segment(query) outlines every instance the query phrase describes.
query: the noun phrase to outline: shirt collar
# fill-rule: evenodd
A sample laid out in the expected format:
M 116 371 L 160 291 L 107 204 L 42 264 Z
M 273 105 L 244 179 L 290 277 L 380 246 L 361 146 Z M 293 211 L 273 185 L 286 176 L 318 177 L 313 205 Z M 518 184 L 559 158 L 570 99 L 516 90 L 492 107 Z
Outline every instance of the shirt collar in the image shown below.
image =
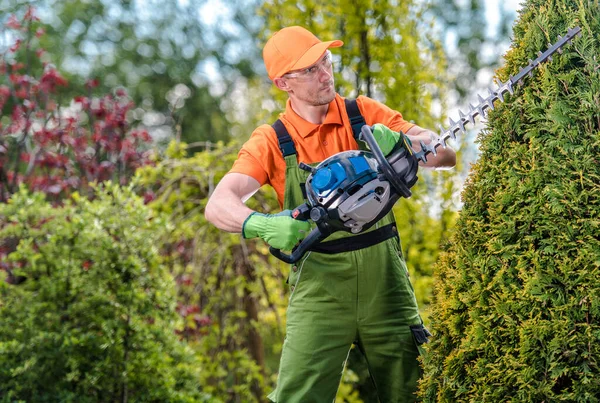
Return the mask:
M 320 125 L 312 123 L 307 121 L 296 113 L 291 106 L 290 98 L 286 103 L 286 111 L 279 117 L 283 118 L 295 128 L 297 133 L 304 138 L 316 131 Z M 333 101 L 329 103 L 328 111 L 325 119 L 322 125 L 331 124 L 343 125 L 343 122 L 341 114 L 341 108 L 339 107 L 339 103 L 344 101 L 337 92 Z

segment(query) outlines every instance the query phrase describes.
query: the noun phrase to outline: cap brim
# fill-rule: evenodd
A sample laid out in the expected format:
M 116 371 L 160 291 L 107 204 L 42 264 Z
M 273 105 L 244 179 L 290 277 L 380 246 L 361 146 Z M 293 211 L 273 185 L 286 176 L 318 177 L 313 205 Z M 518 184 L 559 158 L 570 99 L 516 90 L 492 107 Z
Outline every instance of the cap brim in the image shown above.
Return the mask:
M 312 65 L 318 61 L 328 48 L 339 47 L 343 46 L 343 42 L 339 40 L 332 41 L 322 42 L 316 44 L 307 51 L 290 69 L 290 71 L 303 69 Z

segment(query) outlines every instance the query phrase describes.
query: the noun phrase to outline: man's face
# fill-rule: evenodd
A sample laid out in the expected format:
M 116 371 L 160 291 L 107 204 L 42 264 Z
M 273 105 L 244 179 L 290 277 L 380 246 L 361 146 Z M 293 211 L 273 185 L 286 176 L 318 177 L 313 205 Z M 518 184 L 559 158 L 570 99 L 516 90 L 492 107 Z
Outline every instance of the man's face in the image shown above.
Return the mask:
M 328 50 L 316 63 L 304 69 L 292 71 L 283 76 L 286 80 L 290 88 L 289 93 L 299 100 L 313 106 L 328 105 L 335 97 L 335 92 L 332 65 L 331 54 Z

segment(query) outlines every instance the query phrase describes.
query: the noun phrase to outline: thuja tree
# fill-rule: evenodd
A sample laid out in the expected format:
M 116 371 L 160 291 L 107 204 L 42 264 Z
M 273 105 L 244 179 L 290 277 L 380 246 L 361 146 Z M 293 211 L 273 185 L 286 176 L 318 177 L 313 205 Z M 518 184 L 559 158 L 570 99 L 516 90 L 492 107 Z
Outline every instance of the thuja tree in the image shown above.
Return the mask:
M 425 376 L 421 391 L 426 401 L 459 402 L 540 402 L 575 401 L 596 402 L 600 400 L 600 240 L 600 80 L 599 55 L 600 9 L 597 1 L 529 0 L 525 4 L 514 30 L 514 44 L 506 56 L 506 66 L 498 72 L 499 79 L 505 80 L 521 66 L 574 25 L 582 26 L 582 35 L 564 53 L 542 67 L 502 106 L 489 115 L 488 127 L 480 137 L 481 157 L 474 167 L 463 194 L 464 204 L 451 245 L 439 264 L 435 301 L 431 314 L 434 336 L 425 365 Z
M 199 384 L 201 368 L 193 352 L 175 333 L 184 327 L 177 313 L 173 279 L 163 263 L 156 245 L 169 224 L 143 204 L 143 200 L 128 190 L 109 184 L 95 192 L 93 201 L 76 195 L 62 207 L 53 207 L 40 192 L 31 194 L 23 188 L 12 197 L 8 203 L 0 204 L 0 248 L 17 239 L 18 243 L 11 252 L 2 256 L 2 267 L 11 269 L 0 273 L 0 401 L 63 402 L 191 402 L 204 401 Z M 21 278 L 20 285 L 3 281 L 8 272 Z

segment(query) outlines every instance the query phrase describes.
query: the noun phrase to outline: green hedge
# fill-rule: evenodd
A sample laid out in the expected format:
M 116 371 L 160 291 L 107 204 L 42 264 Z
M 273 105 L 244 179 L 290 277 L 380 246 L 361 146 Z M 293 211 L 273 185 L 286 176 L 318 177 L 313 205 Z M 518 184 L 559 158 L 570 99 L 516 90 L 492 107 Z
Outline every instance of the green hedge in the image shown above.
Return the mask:
M 488 127 L 480 137 L 481 155 L 471 174 L 463 194 L 464 205 L 450 246 L 438 265 L 435 297 L 430 316 L 435 337 L 430 345 L 421 392 L 426 401 L 457 402 L 595 402 L 600 400 L 600 134 L 600 9 L 597 1 L 529 0 L 524 5 L 514 31 L 513 46 L 506 56 L 506 66 L 497 74 L 503 82 L 531 59 L 575 25 L 581 26 L 583 35 L 560 56 L 536 71 L 512 97 L 489 116 Z
M 155 402 L 188 402 L 205 400 L 198 385 L 200 369 L 192 352 L 179 341 L 176 331 L 181 325 L 176 310 L 173 278 L 161 264 L 156 244 L 168 224 L 148 208 L 132 192 L 109 184 L 105 189 L 98 189 L 92 202 L 76 196 L 62 207 L 53 207 L 39 194 L 31 194 L 22 188 L 7 204 L 0 204 L 0 246 L 17 245 L 3 262 L 4 271 L 0 273 L 0 401 L 55 402 L 111 402 L 116 401 Z M 8 271 L 13 278 L 12 284 L 2 280 Z

